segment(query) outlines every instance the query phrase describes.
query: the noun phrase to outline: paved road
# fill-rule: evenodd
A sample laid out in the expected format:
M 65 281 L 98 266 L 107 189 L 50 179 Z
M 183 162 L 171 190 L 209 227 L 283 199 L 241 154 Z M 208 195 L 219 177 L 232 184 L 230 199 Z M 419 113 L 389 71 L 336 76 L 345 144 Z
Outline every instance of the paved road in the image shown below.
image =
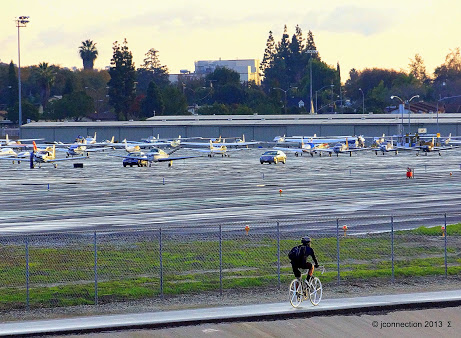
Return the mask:
M 1 203 L 0 234 L 57 230 L 108 229 L 147 226 L 169 226 L 177 224 L 191 225 L 195 224 L 290 219 L 333 217 L 364 217 L 363 224 L 378 231 L 381 226 L 375 215 L 419 214 L 428 212 L 426 224 L 439 224 L 442 219 L 433 220 L 433 214 L 458 212 L 461 196 L 460 149 L 448 151 L 441 155 L 416 156 L 412 152 L 377 156 L 371 152 L 329 157 L 296 157 L 290 155 L 286 165 L 259 165 L 259 159 L 262 149 L 251 149 L 232 153 L 231 157 L 199 158 L 178 161 L 170 168 L 163 162 L 147 168 L 123 168 L 120 158 L 109 156 L 105 153 L 91 155 L 84 163 L 84 169 L 73 168 L 72 162 L 61 162 L 56 170 L 51 166 L 30 170 L 27 163 L 13 164 L 8 161 L 1 161 L 0 199 Z M 415 179 L 409 180 L 405 178 L 406 167 L 415 168 Z M 420 219 L 402 223 L 403 228 L 422 224 Z M 190 150 L 180 150 L 177 154 L 196 154 Z
M 339 314 L 389 310 L 398 308 L 459 306 L 461 302 L 461 290 L 378 296 L 372 296 L 353 298 L 327 299 L 323 301 L 316 307 L 307 302 L 302 303 L 300 308 L 295 309 L 288 303 L 260 304 L 241 306 L 158 312 L 118 315 L 111 315 L 63 319 L 17 322 L 0 324 L 0 335 L 18 335 L 73 332 L 126 329 L 148 327 L 165 327 L 191 325 L 207 323 L 219 323 L 227 321 L 257 321 L 266 319 L 283 319 L 297 317 L 314 317 Z M 450 320 L 454 330 L 446 332 L 459 332 L 460 324 L 459 315 L 454 318 L 445 318 L 443 322 L 446 327 Z
M 358 315 L 338 316 L 323 316 L 307 318 L 265 321 L 226 323 L 216 324 L 212 323 L 192 326 L 147 330 L 114 331 L 99 333 L 72 335 L 66 335 L 67 338 L 76 337 L 118 338 L 135 337 L 139 338 L 148 337 L 221 337 L 301 337 L 362 337 L 366 338 L 375 337 L 447 337 L 451 338 L 457 335 L 461 327 L 461 307 L 449 307 L 451 308 L 402 311 Z M 373 322 L 378 323 L 378 327 L 373 326 Z

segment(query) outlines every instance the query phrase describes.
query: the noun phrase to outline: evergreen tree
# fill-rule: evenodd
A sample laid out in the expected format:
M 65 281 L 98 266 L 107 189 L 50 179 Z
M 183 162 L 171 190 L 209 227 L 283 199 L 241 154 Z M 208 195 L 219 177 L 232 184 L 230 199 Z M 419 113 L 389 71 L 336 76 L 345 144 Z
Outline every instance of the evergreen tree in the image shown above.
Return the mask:
M 111 60 L 111 67 L 109 73 L 111 77 L 110 81 L 108 82 L 109 90 L 109 103 L 113 106 L 116 113 L 118 114 L 122 114 L 125 119 L 128 120 L 129 109 L 135 98 L 135 78 L 136 74 L 132 54 L 129 50 L 127 44 L 126 38 L 121 46 L 116 40 L 113 45 L 113 57 Z
M 152 47 L 145 55 L 144 63 L 138 70 L 139 75 L 138 78 L 138 85 L 141 91 L 145 90 L 151 81 L 154 81 L 158 86 L 163 87 L 169 85 L 168 70 L 167 65 L 162 65 L 159 59 L 159 52 Z
M 290 56 L 288 64 L 288 69 L 290 73 L 290 82 L 296 84 L 301 80 L 303 73 L 304 69 L 304 62 L 302 54 L 303 48 L 303 41 L 302 32 L 301 28 L 297 25 L 295 34 L 293 34 L 291 42 L 289 46 L 290 52 Z
M 265 70 L 269 68 L 273 65 L 274 58 L 276 53 L 276 46 L 272 31 L 269 31 L 269 36 L 266 43 L 266 48 L 264 54 L 263 59 L 260 65 L 260 69 L 262 77 L 263 76 L 265 76 Z
M 152 81 L 150 82 L 147 90 L 145 99 L 142 101 L 141 112 L 143 117 L 150 117 L 156 115 L 164 115 L 165 106 L 164 102 L 163 97 L 156 83 Z
M 315 45 L 313 33 L 309 30 L 307 36 L 306 41 L 306 45 L 304 51 L 317 51 L 316 45 Z M 311 57 L 315 59 L 320 60 L 320 56 L 318 52 L 314 54 L 305 53 L 307 54 L 307 58 L 310 59 Z
M 13 109 L 15 105 L 18 101 L 18 80 L 13 62 L 12 60 L 9 65 L 8 72 L 8 78 L 7 82 L 8 86 L 8 107 L 9 109 Z

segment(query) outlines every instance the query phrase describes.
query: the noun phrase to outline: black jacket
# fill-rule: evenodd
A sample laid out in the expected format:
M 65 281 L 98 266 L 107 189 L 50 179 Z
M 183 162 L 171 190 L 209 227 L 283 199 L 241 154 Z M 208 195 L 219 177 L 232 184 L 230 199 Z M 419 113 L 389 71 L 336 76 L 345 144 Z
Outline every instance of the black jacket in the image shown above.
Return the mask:
M 317 264 L 318 266 L 318 262 L 315 255 L 314 250 L 310 247 L 306 245 L 302 245 L 301 247 L 302 261 L 304 263 L 306 262 L 308 257 L 311 256 L 316 266 Z

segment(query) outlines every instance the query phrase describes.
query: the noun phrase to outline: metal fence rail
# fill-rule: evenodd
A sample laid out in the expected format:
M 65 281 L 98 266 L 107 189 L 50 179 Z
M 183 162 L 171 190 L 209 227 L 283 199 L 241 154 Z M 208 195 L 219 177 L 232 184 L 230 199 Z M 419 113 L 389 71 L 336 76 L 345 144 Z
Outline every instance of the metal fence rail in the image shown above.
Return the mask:
M 322 277 L 323 283 L 339 283 L 363 279 L 378 278 L 394 281 L 409 276 L 434 276 L 438 278 L 461 274 L 461 214 L 440 215 L 420 214 L 418 215 L 374 216 L 358 218 L 333 218 L 234 223 L 185 227 L 148 228 L 141 230 L 53 233 L 0 237 L 0 310 L 19 308 L 64 306 L 80 304 L 98 304 L 116 301 L 158 297 L 207 291 L 222 294 L 223 290 L 242 287 L 253 288 L 264 286 L 280 287 L 292 279 L 292 269 L 286 253 L 306 234 L 313 238 L 312 245 L 321 264 L 326 265 L 327 271 Z

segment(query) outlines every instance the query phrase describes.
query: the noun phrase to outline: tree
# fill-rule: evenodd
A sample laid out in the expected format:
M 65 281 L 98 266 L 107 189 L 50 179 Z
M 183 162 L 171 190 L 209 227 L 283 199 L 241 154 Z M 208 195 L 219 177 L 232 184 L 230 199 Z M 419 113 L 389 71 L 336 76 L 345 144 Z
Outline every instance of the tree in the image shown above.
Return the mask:
M 410 71 L 408 72 L 412 75 L 422 83 L 427 83 L 429 79 L 428 78 L 425 65 L 424 66 L 424 62 L 422 58 L 419 54 L 415 54 L 415 56 L 414 61 L 410 59 L 410 63 L 409 65 Z
M 116 40 L 113 45 L 113 57 L 111 60 L 111 67 L 109 73 L 111 78 L 108 83 L 109 89 L 109 103 L 113 106 L 116 113 L 120 115 L 121 113 L 126 120 L 128 120 L 129 109 L 135 98 L 135 78 L 136 74 L 132 54 L 129 50 L 127 44 L 126 38 L 121 46 Z
M 187 101 L 181 90 L 176 87 L 172 86 L 165 86 L 162 91 L 162 95 L 164 99 L 164 103 L 165 107 L 164 111 L 165 115 L 182 115 L 189 114 L 187 111 Z
M 71 118 L 78 122 L 82 118 L 94 112 L 94 100 L 83 91 L 77 91 L 63 96 L 61 100 L 56 100 L 51 103 L 46 117 L 50 119 L 60 120 L 68 118 Z
M 262 63 L 261 61 L 260 67 L 261 75 L 264 76 L 265 72 L 265 70 L 271 67 L 273 63 L 276 52 L 275 41 L 272 34 L 273 34 L 272 31 L 269 31 L 269 36 L 266 43 L 266 47 L 263 58 Z
M 55 79 L 55 75 L 54 71 L 53 66 L 49 66 L 47 62 L 41 62 L 35 70 L 35 78 L 39 87 L 40 91 L 40 103 L 45 110 L 48 100 L 50 96 L 51 87 L 54 83 Z
M 18 80 L 13 62 L 14 61 L 11 61 L 8 68 L 8 77 L 7 81 L 8 89 L 8 107 L 9 109 L 13 109 L 13 108 L 18 101 Z
M 158 86 L 152 81 L 149 85 L 147 91 L 146 96 L 142 103 L 141 112 L 143 117 L 149 117 L 157 115 L 163 115 L 165 108 L 164 100 Z
M 93 70 L 94 64 L 94 62 L 98 55 L 98 51 L 96 48 L 96 43 L 95 43 L 91 40 L 84 40 L 86 41 L 82 41 L 82 45 L 79 48 L 79 54 L 83 61 L 83 64 L 84 70 Z
M 145 55 L 144 63 L 138 70 L 138 77 L 137 75 L 138 84 L 137 88 L 138 88 L 140 92 L 146 92 L 148 86 L 151 81 L 154 81 L 158 86 L 162 88 L 169 85 L 169 80 L 168 69 L 166 65 L 162 65 L 159 59 L 159 52 L 152 47 Z

